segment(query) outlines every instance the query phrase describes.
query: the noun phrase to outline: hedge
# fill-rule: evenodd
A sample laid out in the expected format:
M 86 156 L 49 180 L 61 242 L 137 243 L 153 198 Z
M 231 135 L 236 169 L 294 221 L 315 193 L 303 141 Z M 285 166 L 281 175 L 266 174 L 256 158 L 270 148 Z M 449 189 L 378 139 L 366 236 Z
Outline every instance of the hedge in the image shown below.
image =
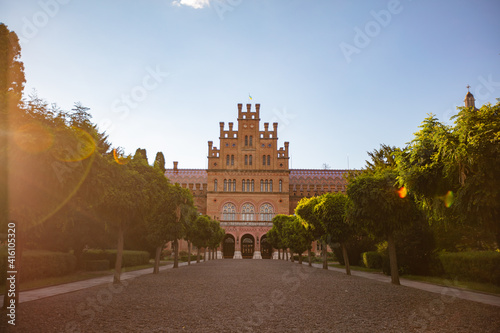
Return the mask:
M 34 250 L 26 250 L 22 252 L 21 263 L 21 267 L 19 271 L 19 277 L 22 283 L 23 282 L 51 277 L 61 276 L 73 273 L 76 269 L 76 258 L 73 254 L 57 252 Z M 0 254 L 0 284 L 5 283 L 5 274 L 6 272 L 5 265 L 7 261 L 7 252 L 1 249 Z
M 383 260 L 382 256 L 379 252 L 373 251 L 368 251 L 370 252 L 366 252 L 362 253 L 362 260 L 365 267 L 375 269 L 381 269 L 383 264 Z
M 103 259 L 105 260 L 89 260 L 85 261 L 85 270 L 88 271 L 101 271 L 108 270 L 110 266 L 109 260 Z
M 492 284 L 500 285 L 500 253 L 491 251 L 479 251 L 475 252 L 469 251 L 471 252 L 441 253 L 437 256 L 444 272 L 445 277 L 452 279 L 467 280 L 477 282 L 494 283 Z
M 91 249 L 83 252 L 82 257 L 83 261 L 104 260 L 109 260 L 109 268 L 115 268 L 117 250 L 103 250 Z M 127 267 L 143 265 L 149 263 L 150 254 L 146 251 L 134 251 L 124 250 L 122 258 L 122 267 Z

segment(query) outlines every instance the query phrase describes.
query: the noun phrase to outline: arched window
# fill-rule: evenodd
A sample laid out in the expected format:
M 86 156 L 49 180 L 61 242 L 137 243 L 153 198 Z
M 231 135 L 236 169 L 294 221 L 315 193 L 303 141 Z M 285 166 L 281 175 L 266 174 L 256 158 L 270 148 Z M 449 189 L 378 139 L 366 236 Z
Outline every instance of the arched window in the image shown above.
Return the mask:
M 216 178 L 214 181 L 214 191 L 218 191 L 217 186 L 218 188 L 218 182 Z
M 227 221 L 235 220 L 236 216 L 236 208 L 234 204 L 230 203 L 226 203 L 223 207 L 222 214 L 222 220 Z
M 224 186 L 223 191 L 226 192 L 227 190 L 227 181 L 228 180 L 224 179 Z
M 265 180 L 265 192 L 268 192 L 269 190 L 269 186 L 268 188 L 269 183 L 268 180 Z
M 247 146 L 248 146 L 248 137 L 246 134 L 245 139 L 244 145 Z
M 271 179 L 269 182 L 269 192 L 273 192 L 273 182 Z
M 245 155 L 244 160 L 244 164 L 247 165 L 248 165 L 248 155 Z
M 247 180 L 246 187 L 247 185 L 247 190 L 245 191 L 250 192 L 250 180 Z
M 233 167 L 234 163 L 234 155 L 231 155 L 231 164 Z
M 270 166 L 270 155 L 267 155 L 267 165 Z
M 245 192 L 245 180 L 242 180 L 242 191 Z
M 260 185 L 260 191 L 263 192 L 264 192 L 264 182 L 261 178 Z
M 262 165 L 264 165 L 265 167 L 266 163 L 266 155 L 263 155 L 262 158 Z
M 249 139 L 249 146 L 253 146 L 253 136 L 250 136 Z
M 282 192 L 282 180 L 279 180 L 279 192 Z
M 233 179 L 233 192 L 236 192 L 236 179 Z
M 249 203 L 247 203 L 242 206 L 242 220 L 245 221 L 253 221 L 254 219 L 255 209 L 253 205 Z
M 254 180 L 251 180 L 251 192 L 254 192 Z
M 229 166 L 230 157 L 228 154 L 226 157 L 226 165 Z
M 249 155 L 249 165 L 253 165 L 252 164 L 253 155 Z
M 230 179 L 226 182 L 228 183 L 227 190 L 228 191 L 230 192 L 231 190 L 231 185 L 232 181 Z
M 274 211 L 273 206 L 270 206 L 272 205 L 265 203 L 267 204 L 263 204 L 260 208 L 260 220 L 263 221 L 270 221 L 273 219 L 274 215 Z

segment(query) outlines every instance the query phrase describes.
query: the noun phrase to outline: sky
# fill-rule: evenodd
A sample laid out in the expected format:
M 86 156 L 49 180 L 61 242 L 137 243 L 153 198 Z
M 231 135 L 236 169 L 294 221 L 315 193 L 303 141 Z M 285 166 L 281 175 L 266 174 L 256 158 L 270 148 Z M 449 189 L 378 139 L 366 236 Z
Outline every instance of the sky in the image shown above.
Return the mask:
M 219 122 L 237 122 L 237 103 L 261 103 L 261 130 L 264 122 L 278 122 L 279 147 L 286 141 L 290 142 L 291 169 L 323 168 L 325 163 L 333 169 L 363 168 L 368 153 L 384 144 L 400 147 L 411 141 L 421 122 L 431 113 L 450 125 L 449 119 L 463 103 L 468 84 L 478 107 L 487 103 L 495 104 L 500 95 L 500 0 L 420 0 L 360 1 L 338 0 L 171 0 L 129 1 L 62 0 L 16 1 L 0 0 L 0 20 L 19 35 L 26 78 L 25 95 L 36 91 L 38 96 L 69 111 L 77 101 L 89 107 L 93 122 L 106 132 L 113 147 L 122 147 L 127 154 L 133 154 L 137 148 L 146 148 L 150 164 L 158 151 L 164 152 L 167 168 L 172 168 L 172 161 L 179 161 L 179 168 L 207 168 L 208 140 L 219 146 Z

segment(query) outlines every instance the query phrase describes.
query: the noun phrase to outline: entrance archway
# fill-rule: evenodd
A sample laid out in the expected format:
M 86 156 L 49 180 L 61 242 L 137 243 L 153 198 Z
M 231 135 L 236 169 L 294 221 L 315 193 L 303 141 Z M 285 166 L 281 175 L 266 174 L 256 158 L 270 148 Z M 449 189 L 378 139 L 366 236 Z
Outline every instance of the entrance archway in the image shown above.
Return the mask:
M 272 247 L 270 243 L 268 243 L 267 239 L 267 235 L 263 235 L 261 238 L 261 253 L 262 259 L 271 259 L 272 255 Z
M 226 258 L 231 259 L 233 258 L 235 250 L 235 240 L 233 235 L 227 234 L 224 239 L 223 246 L 223 256 L 226 260 Z
M 245 234 L 241 239 L 241 250 L 243 259 L 252 259 L 253 257 L 255 241 L 253 236 L 248 234 Z

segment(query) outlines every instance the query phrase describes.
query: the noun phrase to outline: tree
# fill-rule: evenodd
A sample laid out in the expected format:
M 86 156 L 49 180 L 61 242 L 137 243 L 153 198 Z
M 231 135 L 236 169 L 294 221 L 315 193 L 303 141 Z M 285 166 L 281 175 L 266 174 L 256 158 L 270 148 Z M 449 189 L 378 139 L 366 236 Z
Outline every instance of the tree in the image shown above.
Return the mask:
M 341 246 L 347 275 L 350 275 L 350 269 L 349 260 L 346 247 L 346 243 L 354 233 L 354 228 L 347 220 L 346 210 L 348 205 L 349 199 L 344 193 L 326 193 L 319 197 L 319 201 L 314 208 L 314 213 L 317 214 L 318 218 L 321 222 L 328 236 L 329 243 L 340 243 Z
M 154 167 L 155 167 L 159 168 L 162 172 L 163 174 L 166 170 L 165 165 L 165 160 L 164 156 L 162 152 L 157 152 L 154 163 Z
M 351 180 L 347 188 L 347 194 L 352 203 L 349 208 L 348 218 L 356 225 L 367 230 L 370 233 L 377 237 L 388 240 L 388 248 L 391 271 L 391 282 L 394 284 L 399 284 L 399 278 L 394 237 L 395 232 L 404 229 L 411 221 L 412 204 L 411 199 L 407 196 L 402 197 L 396 184 L 397 173 L 389 168 L 375 173 L 366 172 Z
M 291 250 L 293 259 L 293 253 L 297 253 L 299 257 L 299 264 L 302 264 L 302 253 L 307 250 L 311 250 L 311 242 L 313 241 L 311 233 L 305 227 L 298 217 L 289 214 L 285 220 L 282 230 L 285 245 Z
M 323 269 L 328 269 L 327 258 L 327 233 L 323 224 L 314 210 L 316 205 L 319 203 L 319 197 L 313 197 L 309 198 L 305 198 L 301 199 L 295 209 L 295 213 L 300 219 L 305 226 L 308 231 L 310 232 L 314 239 L 319 240 L 323 246 L 323 252 L 322 250 L 323 260 Z M 310 252 L 309 253 L 309 257 L 311 257 Z
M 280 255 L 279 252 L 281 250 L 286 251 L 286 245 L 285 240 L 283 236 L 283 231 L 284 225 L 287 220 L 287 216 L 282 214 L 278 214 L 273 217 L 273 225 L 271 229 L 267 232 L 268 241 L 274 248 L 278 249 L 278 256 Z M 285 253 L 284 251 L 282 259 L 285 259 Z
M 212 231 L 211 220 L 208 215 L 199 215 L 191 226 L 189 230 L 188 236 L 191 241 L 193 245 L 197 247 L 197 263 L 201 262 L 200 261 L 200 252 L 201 248 L 205 248 L 209 245 L 209 241 Z
M 208 247 L 212 249 L 212 259 L 216 259 L 213 257 L 215 256 L 215 252 L 220 244 L 224 238 L 225 234 L 225 230 L 224 229 L 220 227 L 220 222 L 212 219 L 210 221 L 210 237 L 208 241 Z

